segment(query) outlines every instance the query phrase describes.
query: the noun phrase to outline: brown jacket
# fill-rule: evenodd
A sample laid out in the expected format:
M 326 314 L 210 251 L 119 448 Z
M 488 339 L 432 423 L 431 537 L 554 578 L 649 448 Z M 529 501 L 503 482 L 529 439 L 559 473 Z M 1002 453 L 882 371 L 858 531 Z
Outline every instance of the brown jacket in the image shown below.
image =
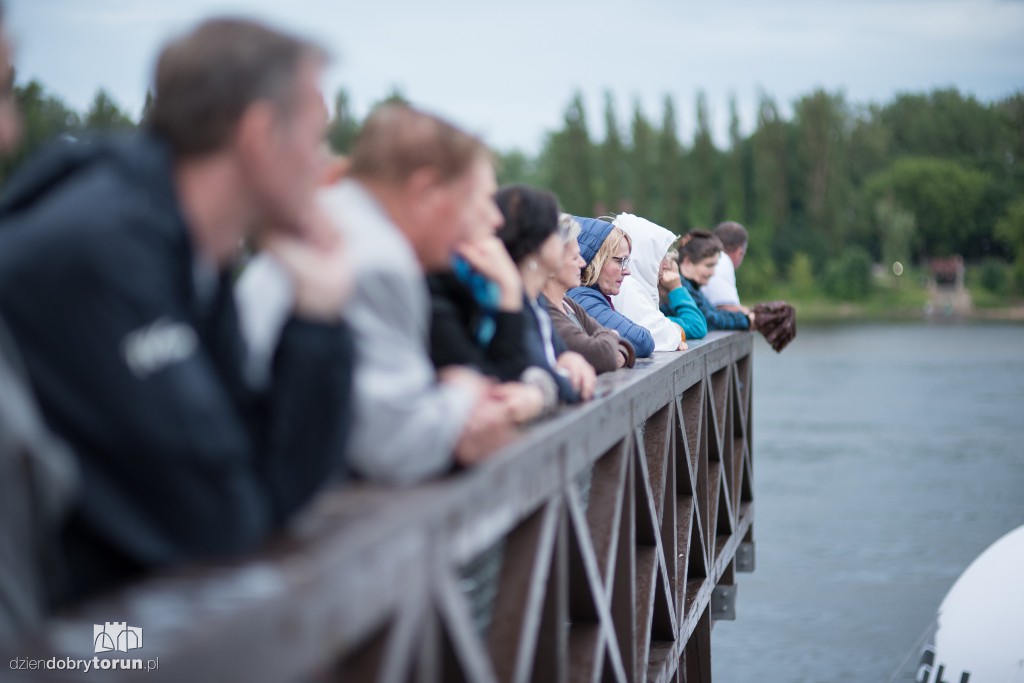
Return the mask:
M 609 372 L 617 369 L 618 355 L 623 355 L 626 359 L 626 367 L 633 367 L 637 356 L 630 342 L 618 336 L 616 332 L 602 326 L 576 303 L 566 296 L 559 303 L 545 299 L 553 326 L 570 350 L 580 353 L 599 373 Z M 574 312 L 577 320 L 573 320 L 566 312 L 563 304 L 568 305 Z

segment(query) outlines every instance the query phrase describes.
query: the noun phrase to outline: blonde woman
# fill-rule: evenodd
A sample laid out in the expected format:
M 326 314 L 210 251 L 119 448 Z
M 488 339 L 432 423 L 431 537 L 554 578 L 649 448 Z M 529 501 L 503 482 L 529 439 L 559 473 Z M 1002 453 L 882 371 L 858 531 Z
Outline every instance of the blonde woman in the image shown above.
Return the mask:
M 578 240 L 582 257 L 586 265 L 581 274 L 581 286 L 569 290 L 567 295 L 602 326 L 612 329 L 632 344 L 639 358 L 650 357 L 655 347 L 654 339 L 649 331 L 615 310 L 611 298 L 619 293 L 623 281 L 629 274 L 629 262 L 632 244 L 628 235 L 605 220 L 593 218 L 576 218 L 582 228 Z
M 561 214 L 559 224 L 559 234 L 565 244 L 562 264 L 544 286 L 543 293 L 553 326 L 570 350 L 580 353 L 594 368 L 598 373 L 610 372 L 623 367 L 633 367 L 636 355 L 632 345 L 613 330 L 604 327 L 584 312 L 580 306 L 566 295 L 568 290 L 581 286 L 581 270 L 586 264 L 581 256 L 577 238 L 581 230 L 578 222 L 569 214 Z

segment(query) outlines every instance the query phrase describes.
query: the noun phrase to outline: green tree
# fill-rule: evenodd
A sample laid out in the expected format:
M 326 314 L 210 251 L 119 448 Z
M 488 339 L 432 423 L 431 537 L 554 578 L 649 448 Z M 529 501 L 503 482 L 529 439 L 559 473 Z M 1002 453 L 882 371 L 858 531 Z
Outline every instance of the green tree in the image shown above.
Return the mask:
M 848 240 L 863 245 L 873 244 L 875 240 L 877 219 L 872 201 L 864 196 L 864 182 L 874 174 L 885 169 L 891 160 L 890 147 L 890 131 L 880 118 L 881 106 L 874 104 L 866 107 L 852 107 L 851 112 L 852 119 L 846 158 L 846 172 L 850 186 L 850 196 L 845 208 L 848 218 Z
M 92 130 L 116 130 L 133 128 L 135 124 L 128 115 L 124 113 L 105 90 L 99 89 L 96 94 L 84 118 L 84 128 Z
M 822 288 L 831 298 L 842 301 L 854 301 L 866 299 L 871 292 L 872 287 L 871 270 L 872 264 L 870 256 L 865 249 L 855 246 L 844 250 L 840 256 L 830 261 L 826 267 L 822 281 Z
M 154 101 L 153 93 L 151 89 L 147 89 L 146 95 L 139 119 L 140 124 L 146 120 L 152 108 Z
M 706 98 L 703 92 L 698 92 L 696 104 L 696 128 L 688 166 L 692 173 L 690 205 L 688 213 L 690 225 L 710 228 L 724 216 L 724 207 L 721 203 L 721 198 L 717 152 L 710 130 L 710 119 Z
M 977 275 L 977 283 L 990 292 L 1000 295 L 1008 294 L 1008 288 L 1012 281 L 1016 279 L 1013 265 L 998 259 L 990 258 L 983 261 L 975 271 L 968 271 L 968 285 L 973 285 L 972 275 Z
M 846 232 L 846 213 L 848 186 L 845 162 L 848 116 L 845 103 L 841 95 L 830 95 L 821 89 L 801 98 L 795 104 L 795 122 L 797 137 L 797 152 L 803 178 L 801 193 L 807 229 L 817 234 L 824 245 L 832 252 L 842 246 Z
M 723 184 L 725 200 L 725 218 L 731 220 L 748 221 L 749 217 L 746 209 L 747 195 L 747 153 L 748 149 L 741 134 L 736 100 L 735 96 L 731 96 L 729 102 L 729 137 L 730 147 L 725 159 L 725 170 L 723 174 Z
M 788 173 L 788 132 L 774 100 L 762 92 L 759 103 L 757 127 L 752 137 L 753 172 L 757 222 L 774 234 L 789 222 L 790 208 Z
M 991 181 L 988 175 L 948 160 L 927 158 L 904 158 L 898 160 L 886 170 L 871 177 L 866 186 L 867 196 L 873 203 L 888 197 L 915 215 L 919 238 L 919 253 L 931 256 L 947 256 L 957 252 L 970 257 L 981 252 L 981 236 L 976 218 Z
M 863 185 L 867 178 L 886 167 L 892 157 L 891 149 L 892 145 L 890 128 L 882 121 L 882 108 L 878 105 L 874 104 L 864 107 L 851 107 L 851 123 L 848 153 L 846 157 L 846 165 L 851 183 L 857 186 Z
M 882 262 L 888 267 L 897 261 L 908 267 L 912 261 L 912 257 L 916 222 L 914 214 L 901 208 L 892 197 L 885 197 L 875 203 L 874 212 L 881 240 L 881 254 Z
M 1009 195 L 1019 196 L 1024 194 L 1024 132 L 1024 91 L 1017 92 L 994 106 L 998 115 L 1000 133 L 997 152 L 1002 156 L 1003 166 L 999 176 L 1002 182 L 1011 188 Z
M 15 86 L 14 97 L 22 118 L 22 136 L 20 146 L 14 154 L 0 160 L 0 181 L 6 180 L 23 161 L 53 139 L 66 134 L 76 135 L 80 130 L 80 120 L 78 115 L 59 98 L 47 93 L 38 81 L 33 80 L 23 86 Z
M 955 89 L 938 89 L 926 94 L 905 93 L 898 96 L 880 111 L 881 120 L 890 131 L 894 155 L 946 158 L 968 165 L 976 165 L 982 170 L 992 172 L 1002 164 L 998 141 L 1001 133 L 1000 116 L 996 108 L 982 104 L 972 96 L 965 96 Z
M 744 300 L 757 299 L 763 299 L 771 295 L 778 283 L 778 272 L 774 261 L 769 257 L 756 258 L 752 259 L 748 257 L 744 262 L 742 269 L 737 272 L 737 282 L 739 290 L 743 293 Z
M 541 167 L 544 171 L 542 184 L 557 194 L 564 209 L 570 213 L 587 216 L 595 210 L 594 173 L 591 161 L 591 144 L 587 127 L 585 110 L 581 95 L 577 92 L 566 111 L 563 129 L 548 136 L 541 159 Z
M 1005 214 L 996 225 L 995 232 L 997 238 L 1003 242 L 1012 250 L 1015 260 L 1015 278 L 1018 288 L 1024 290 L 1024 196 L 1009 205 Z
M 357 118 L 353 113 L 348 92 L 342 87 L 335 95 L 333 115 L 328 125 L 326 136 L 328 143 L 333 151 L 340 154 L 350 153 L 360 129 L 361 125 Z
M 497 153 L 497 178 L 499 185 L 518 183 L 534 185 L 539 185 L 536 166 L 533 160 L 520 151 L 514 150 L 509 153 Z
M 788 281 L 795 293 L 801 296 L 810 296 L 814 294 L 816 289 L 815 280 L 812 261 L 809 255 L 803 252 L 796 252 L 789 265 L 787 276 Z
M 399 105 L 412 105 L 411 101 L 406 97 L 399 86 L 394 85 L 389 93 L 371 108 L 374 109 L 383 105 L 390 105 L 394 104 Z
M 632 149 L 630 154 L 631 196 L 634 212 L 656 222 L 661 221 L 656 195 L 656 168 L 655 131 L 645 116 L 638 99 L 634 104 L 634 110 L 631 127 Z
M 626 185 L 629 169 L 629 165 L 616 112 L 615 102 L 611 92 L 606 92 L 604 113 L 605 137 L 598 150 L 599 166 L 599 175 L 601 182 L 601 189 L 598 195 L 600 206 L 596 213 L 615 213 L 620 209 L 627 192 Z
M 678 234 L 684 232 L 685 222 L 683 174 L 683 152 L 678 137 L 678 127 L 674 103 L 671 97 L 665 95 L 661 128 L 658 132 L 658 141 L 656 146 L 657 162 L 656 174 L 657 194 L 660 200 L 660 223 Z

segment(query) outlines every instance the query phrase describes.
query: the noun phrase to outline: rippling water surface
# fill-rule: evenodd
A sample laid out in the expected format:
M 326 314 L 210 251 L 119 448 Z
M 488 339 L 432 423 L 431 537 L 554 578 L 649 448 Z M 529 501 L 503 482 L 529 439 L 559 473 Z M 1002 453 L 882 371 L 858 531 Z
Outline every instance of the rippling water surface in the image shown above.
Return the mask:
M 914 648 L 948 589 L 973 559 L 995 540 L 1024 522 L 1024 325 L 874 325 L 804 328 L 791 346 L 777 356 L 760 339 L 754 347 L 754 448 L 756 573 L 738 575 L 737 622 L 718 622 L 712 635 L 714 678 L 717 683 L 888 682 Z

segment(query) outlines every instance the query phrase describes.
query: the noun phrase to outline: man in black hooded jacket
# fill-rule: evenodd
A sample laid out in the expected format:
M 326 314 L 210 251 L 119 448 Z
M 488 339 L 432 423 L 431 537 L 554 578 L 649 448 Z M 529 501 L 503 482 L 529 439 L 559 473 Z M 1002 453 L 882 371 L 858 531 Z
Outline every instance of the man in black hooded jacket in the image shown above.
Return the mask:
M 344 253 L 335 229 L 319 220 L 313 210 L 326 112 L 316 83 L 324 59 L 317 47 L 250 22 L 213 19 L 168 45 L 157 63 L 155 100 L 144 131 L 131 137 L 63 145 L 34 160 L 6 188 L 0 207 L 0 309 L 17 343 L 48 425 L 75 450 L 81 470 L 81 495 L 62 536 L 71 577 L 57 604 L 85 598 L 145 571 L 253 549 L 312 496 L 337 467 L 347 427 L 352 353 L 350 335 L 338 316 L 349 285 L 337 276 Z M 270 368 L 269 382 L 252 382 L 233 299 L 232 268 L 243 240 L 257 238 L 292 277 L 296 304 Z
M 56 533 L 77 486 L 77 470 L 70 452 L 46 427 L 22 370 L 20 356 L 0 315 L 0 649 L 9 649 L 43 622 L 48 604 L 48 592 L 54 574 L 59 572 Z M 0 0 L 0 157 L 16 149 L 20 135 L 20 121 L 15 102 L 10 48 L 4 25 L 4 5 Z

